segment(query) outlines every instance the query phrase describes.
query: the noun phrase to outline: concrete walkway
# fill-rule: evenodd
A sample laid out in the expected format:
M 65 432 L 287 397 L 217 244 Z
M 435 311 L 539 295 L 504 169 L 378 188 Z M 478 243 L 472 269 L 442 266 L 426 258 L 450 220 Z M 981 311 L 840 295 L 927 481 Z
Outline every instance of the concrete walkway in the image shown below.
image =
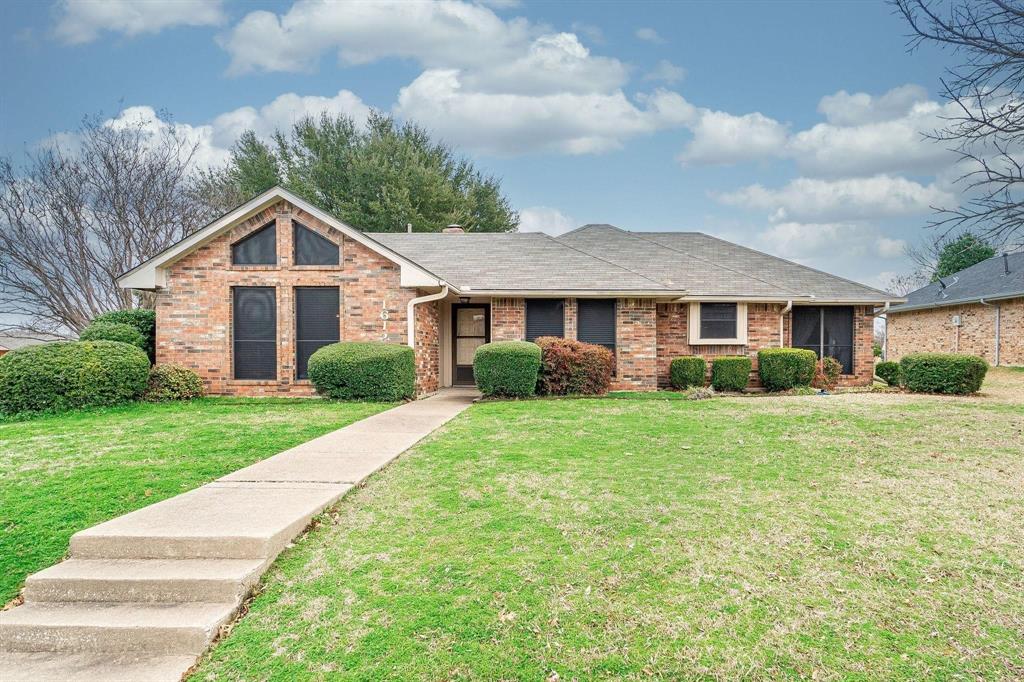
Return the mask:
M 435 396 L 388 410 L 252 465 L 199 488 L 74 534 L 70 542 L 70 559 L 27 578 L 23 605 L 0 614 L 0 680 L 88 680 L 146 682 L 176 682 L 202 655 L 225 624 L 229 623 L 257 581 L 281 550 L 308 525 L 311 519 L 377 470 L 468 407 L 477 393 L 469 390 L 449 389 Z

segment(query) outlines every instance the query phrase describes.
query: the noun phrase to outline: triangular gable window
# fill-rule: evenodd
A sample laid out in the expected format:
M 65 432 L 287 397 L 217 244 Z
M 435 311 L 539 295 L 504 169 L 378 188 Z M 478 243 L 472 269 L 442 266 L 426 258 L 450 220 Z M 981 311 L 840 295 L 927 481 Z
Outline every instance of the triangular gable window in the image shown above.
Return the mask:
M 294 259 L 296 265 L 339 265 L 339 246 L 316 232 L 294 221 Z
M 277 264 L 276 249 L 276 222 L 271 222 L 239 241 L 232 245 L 232 264 L 237 265 L 273 265 Z

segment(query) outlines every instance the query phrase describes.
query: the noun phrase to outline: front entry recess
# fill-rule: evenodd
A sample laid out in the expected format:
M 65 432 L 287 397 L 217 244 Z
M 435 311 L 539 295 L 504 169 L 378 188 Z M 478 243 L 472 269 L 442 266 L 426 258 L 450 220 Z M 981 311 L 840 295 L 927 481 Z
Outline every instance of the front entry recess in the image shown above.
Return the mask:
M 473 362 L 476 349 L 489 341 L 489 306 L 482 304 L 459 304 L 452 307 L 453 332 L 453 384 L 459 386 L 474 385 Z

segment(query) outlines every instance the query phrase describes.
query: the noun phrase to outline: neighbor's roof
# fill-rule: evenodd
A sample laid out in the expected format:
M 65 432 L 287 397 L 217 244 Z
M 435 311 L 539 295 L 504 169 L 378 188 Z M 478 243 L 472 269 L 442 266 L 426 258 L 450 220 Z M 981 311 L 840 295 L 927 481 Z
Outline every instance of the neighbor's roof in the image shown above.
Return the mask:
M 878 303 L 901 299 L 894 295 L 697 232 L 631 232 L 609 225 L 591 224 L 555 238 L 539 233 L 486 234 L 376 233 L 368 235 L 460 287 L 468 286 L 473 290 L 615 290 L 644 289 L 654 292 L 682 292 L 687 297 L 730 297 L 754 299 Z
M 984 298 L 986 302 L 1019 297 L 1024 297 L 1024 251 L 1018 253 L 995 256 L 956 273 L 908 294 L 906 303 L 891 308 L 890 313 L 977 302 Z
M 39 338 L 32 338 L 12 336 L 0 336 L 0 350 L 15 350 L 23 347 L 45 343 L 48 341 L 66 340 L 60 337 L 52 336 L 45 339 Z

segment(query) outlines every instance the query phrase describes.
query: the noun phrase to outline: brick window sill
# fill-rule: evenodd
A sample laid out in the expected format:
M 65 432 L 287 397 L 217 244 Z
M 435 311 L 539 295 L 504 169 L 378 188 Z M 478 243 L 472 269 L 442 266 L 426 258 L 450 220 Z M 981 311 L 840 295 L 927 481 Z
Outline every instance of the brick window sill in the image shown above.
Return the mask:
M 279 265 L 232 265 L 230 269 L 233 271 L 273 271 L 282 269 Z

